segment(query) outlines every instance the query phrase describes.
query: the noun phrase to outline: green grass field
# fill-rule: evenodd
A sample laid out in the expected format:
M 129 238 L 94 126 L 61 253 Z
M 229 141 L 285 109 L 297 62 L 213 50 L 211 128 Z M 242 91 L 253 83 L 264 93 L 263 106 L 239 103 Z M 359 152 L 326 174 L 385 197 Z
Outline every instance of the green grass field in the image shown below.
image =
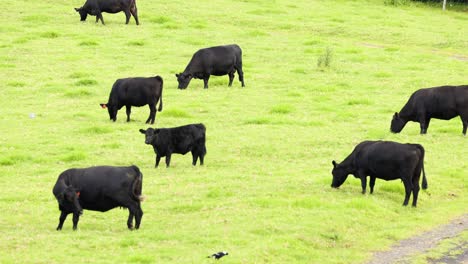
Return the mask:
M 467 212 L 467 138 L 462 136 L 462 125 L 459 117 L 449 121 L 433 120 L 426 136 L 419 135 L 419 124 L 410 122 L 400 134 L 389 133 L 391 117 L 416 89 L 448 84 L 460 85 L 468 82 L 468 16 L 466 12 L 414 5 L 393 6 L 377 0 L 335 1 L 261 1 L 257 0 L 225 1 L 137 1 L 141 25 L 136 27 L 133 17 L 126 26 L 124 14 L 103 14 L 106 25 L 95 24 L 92 16 L 82 24 L 73 8 L 82 6 L 84 0 L 10 1 L 2 7 L 0 22 L 0 213 L 0 263 L 211 263 L 205 256 L 223 250 L 230 252 L 222 263 L 362 263 L 369 259 L 374 251 L 387 249 L 398 240 L 423 232 Z M 148 198 L 142 205 L 144 214 L 140 231 L 129 231 L 126 226 L 127 210 L 115 209 L 105 213 L 85 211 L 75 233 L 69 216 L 61 232 L 55 231 L 60 213 L 52 189 L 59 174 L 68 168 L 101 165 L 131 165 L 138 165 L 144 175 L 143 193 Z M 117 78 L 160 75 L 164 78 L 164 109 L 156 115 L 156 127 L 169 127 L 201 122 L 207 126 L 207 154 L 204 167 L 192 167 L 190 155 L 173 155 L 170 168 L 154 168 L 155 154 L 139 132 L 149 114 L 148 107 L 133 108 L 132 123 L 125 122 L 125 109 L 120 110 L 116 123 L 109 122 L 108 112 L 98 106 L 107 101 L 112 84 Z M 418 208 L 402 207 L 404 189 L 401 182 L 377 180 L 374 195 L 360 195 L 360 181 L 351 176 L 339 190 L 330 188 L 332 160 L 342 161 L 362 140 L 389 140 L 422 144 L 426 150 L 425 165 L 429 188 L 419 196 Z M 212 77 L 206 91 L 201 80 L 193 80 L 187 90 L 178 90 L 174 74 L 183 71 L 194 52 L 202 47 L 236 43 L 242 47 L 246 88 L 242 88 L 236 77 L 232 87 L 227 87 L 228 77 Z M 317 66 L 328 50 L 330 66 Z

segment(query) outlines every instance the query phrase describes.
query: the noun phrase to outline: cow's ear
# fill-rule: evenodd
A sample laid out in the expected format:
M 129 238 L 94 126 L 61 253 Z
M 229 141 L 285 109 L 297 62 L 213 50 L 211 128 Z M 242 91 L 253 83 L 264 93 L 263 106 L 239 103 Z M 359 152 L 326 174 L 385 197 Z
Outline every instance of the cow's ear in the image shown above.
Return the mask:
M 334 168 L 336 168 L 337 164 L 334 159 L 332 162 Z
M 398 118 L 399 116 L 397 112 L 395 112 L 394 117 L 394 118 Z
M 107 108 L 107 104 L 100 104 L 101 108 L 106 109 Z
M 179 74 L 175 74 L 175 75 L 178 79 L 179 75 Z
M 140 129 L 138 130 L 143 134 L 147 133 L 146 132 L 146 130 Z
M 82 8 L 74 8 L 76 12 L 79 12 L 81 9 Z

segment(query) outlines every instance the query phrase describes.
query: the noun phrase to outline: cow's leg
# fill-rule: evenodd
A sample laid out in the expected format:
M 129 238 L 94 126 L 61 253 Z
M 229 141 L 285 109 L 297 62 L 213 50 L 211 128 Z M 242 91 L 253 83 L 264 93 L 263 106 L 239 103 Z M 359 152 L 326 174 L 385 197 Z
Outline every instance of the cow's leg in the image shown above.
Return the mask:
M 430 118 L 426 117 L 422 117 L 420 121 L 420 134 L 426 134 L 427 132 L 428 126 L 429 128 Z
M 167 169 L 170 165 L 171 155 L 171 153 L 168 153 L 166 156 L 166 160 L 165 158 L 166 164 Z
M 143 212 L 140 205 L 140 202 L 138 202 L 137 210 L 135 216 L 135 229 L 139 229 L 141 221 L 143 214 Z
M 367 179 L 366 175 L 362 171 L 358 171 L 357 174 L 358 178 L 360 178 L 361 182 L 362 190 L 362 194 L 365 194 L 366 190 L 367 183 Z
M 415 207 L 417 206 L 417 202 L 419 190 L 420 190 L 419 182 L 419 177 L 413 177 L 413 185 L 412 183 L 413 191 L 413 199 L 412 206 Z
M 126 24 L 128 24 L 131 16 L 130 10 L 127 9 L 125 10 L 124 11 L 126 18 Z
M 98 12 L 96 16 L 96 23 L 98 23 L 99 19 L 100 19 L 103 25 L 105 25 L 102 14 L 101 12 Z
M 155 167 L 156 169 L 159 165 L 161 158 L 161 156 L 157 155 L 156 156 L 156 160 Z
M 360 179 L 361 179 L 362 193 L 363 194 L 367 193 L 366 192 L 367 178 L 366 176 L 361 176 Z
M 146 122 L 148 125 L 148 123 L 153 124 L 154 124 L 156 113 L 156 104 L 149 104 L 150 112 L 150 114 Z
M 132 213 L 132 209 L 131 211 L 129 207 L 129 216 L 127 222 L 128 229 L 132 230 L 133 228 L 133 222 L 134 214 Z
M 370 190 L 370 194 L 374 193 L 373 192 L 375 183 L 376 177 L 370 176 L 370 184 L 369 182 Z
M 63 226 L 64 221 L 65 221 L 68 214 L 69 213 L 67 213 L 63 211 L 61 211 L 61 214 L 59 220 L 59 224 L 57 228 L 55 229 L 57 230 L 61 230 Z
M 136 22 L 136 25 L 139 25 L 139 23 L 137 11 L 137 7 L 136 6 L 132 6 L 134 7 L 131 7 L 130 11 L 134 18 Z
M 194 149 L 191 151 L 193 160 L 192 165 L 195 166 L 196 166 L 196 165 L 198 158 L 198 151 L 195 149 Z
M 208 83 L 210 76 L 211 75 L 205 75 L 203 79 L 204 81 L 204 88 L 207 89 L 208 87 Z
M 199 157 L 200 159 L 200 165 L 203 165 L 204 163 L 204 157 L 206 154 L 206 150 L 205 146 L 202 146 Z
M 132 105 L 126 105 L 126 112 L 127 118 L 127 122 L 130 122 L 131 106 Z
M 76 230 L 77 229 L 77 225 L 79 220 L 79 214 L 77 213 L 73 213 L 73 230 Z
M 230 72 L 229 74 L 228 72 L 229 78 L 229 85 L 227 86 L 231 87 L 232 85 L 232 84 L 234 77 L 234 72 Z
M 462 133 L 466 136 L 466 134 L 468 126 L 468 113 L 466 114 L 461 114 L 460 117 L 462 121 L 463 127 Z
M 411 193 L 412 189 L 411 182 L 409 178 L 411 177 L 403 177 L 402 180 L 404 184 L 405 190 L 405 199 L 403 205 L 403 206 L 407 206 Z
M 243 88 L 244 86 L 245 88 L 244 81 L 242 67 L 242 66 L 240 63 L 237 67 L 237 71 L 239 76 L 239 80 L 241 83 Z

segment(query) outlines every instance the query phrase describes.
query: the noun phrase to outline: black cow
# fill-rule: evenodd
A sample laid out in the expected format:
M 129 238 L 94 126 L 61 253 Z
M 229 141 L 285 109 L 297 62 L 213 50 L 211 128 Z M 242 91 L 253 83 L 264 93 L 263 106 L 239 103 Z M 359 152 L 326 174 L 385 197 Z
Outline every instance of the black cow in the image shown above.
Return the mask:
M 199 50 L 193 55 L 191 60 L 183 72 L 176 75 L 179 84 L 178 89 L 185 89 L 192 78 L 200 79 L 204 79 L 204 88 L 208 88 L 208 81 L 211 75 L 220 76 L 228 74 L 229 76 L 229 86 L 231 86 L 234 78 L 234 73 L 237 71 L 239 75 L 239 80 L 244 88 L 244 83 L 242 67 L 242 51 L 238 45 L 234 44 L 233 45 L 219 46 L 201 49 Z
M 398 134 L 404 127 L 408 121 L 420 122 L 420 134 L 426 134 L 431 118 L 448 120 L 460 115 L 463 125 L 463 129 L 462 133 L 466 135 L 468 123 L 468 85 L 462 85 L 460 86 L 442 86 L 438 87 L 421 89 L 414 92 L 400 112 L 394 114 L 391 124 L 391 131 Z
M 136 4 L 135 0 L 87 0 L 83 6 L 79 8 L 75 8 L 76 12 L 80 13 L 81 21 L 85 21 L 88 14 L 96 17 L 96 24 L 100 20 L 104 26 L 103 16 L 102 18 L 102 12 L 113 13 L 117 13 L 123 11 L 126 16 L 126 24 L 128 24 L 132 14 L 138 26 L 139 24 Z
M 141 134 L 145 134 L 145 143 L 152 145 L 156 154 L 156 160 L 155 167 L 158 167 L 161 157 L 166 157 L 166 166 L 169 167 L 172 153 L 175 153 L 184 155 L 190 151 L 191 151 L 193 159 L 192 163 L 195 167 L 198 158 L 200 158 L 200 165 L 203 165 L 204 157 L 207 153 L 205 143 L 205 135 L 206 129 L 204 125 L 200 123 L 201 124 L 193 124 L 171 128 L 160 128 L 156 129 L 150 128 L 146 130 L 140 129 Z
M 367 182 L 366 177 L 370 175 L 370 192 L 372 195 L 376 178 L 382 179 L 387 181 L 390 180 L 401 179 L 405 187 L 405 199 L 403 205 L 407 205 L 412 191 L 413 193 L 413 201 L 412 205 L 416 207 L 419 189 L 419 182 L 421 171 L 423 172 L 422 189 L 427 189 L 427 183 L 424 168 L 424 148 L 418 144 L 404 144 L 388 141 L 364 141 L 357 145 L 353 151 L 342 163 L 338 164 L 332 160 L 333 168 L 332 172 L 333 178 L 331 187 L 337 188 L 343 184 L 349 174 L 361 179 L 362 193 L 365 194 Z
M 64 222 L 68 214 L 73 213 L 73 229 L 76 230 L 79 219 L 83 209 L 104 212 L 119 206 L 129 209 L 129 215 L 127 225 L 129 229 L 133 228 L 133 218 L 135 218 L 135 228 L 138 229 L 140 225 L 143 212 L 140 206 L 142 199 L 142 175 L 138 167 L 134 166 L 124 167 L 98 166 L 87 168 L 77 168 L 69 169 L 61 173 L 53 189 L 53 193 L 57 199 L 61 213 L 59 223 L 57 230 L 61 230 Z
M 163 103 L 162 99 L 163 79 L 159 76 L 146 78 L 142 77 L 119 79 L 113 85 L 107 104 L 100 104 L 102 108 L 107 108 L 109 113 L 110 119 L 115 122 L 117 118 L 117 112 L 124 106 L 126 106 L 127 122 L 130 122 L 131 106 L 135 106 L 140 107 L 140 106 L 149 105 L 150 110 L 150 114 L 146 122 L 153 124 L 156 116 L 156 105 L 159 99 L 160 100 L 158 111 L 162 111 Z

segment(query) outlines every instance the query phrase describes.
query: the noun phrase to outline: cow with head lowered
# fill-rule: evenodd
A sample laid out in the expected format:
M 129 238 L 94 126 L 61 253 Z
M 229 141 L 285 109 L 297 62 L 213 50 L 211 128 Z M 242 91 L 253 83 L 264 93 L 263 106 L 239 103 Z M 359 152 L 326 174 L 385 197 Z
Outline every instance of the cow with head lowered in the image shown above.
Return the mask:
M 422 188 L 427 190 L 427 182 L 424 169 L 424 158 L 425 152 L 423 147 L 418 144 L 404 144 L 388 141 L 364 141 L 357 145 L 349 156 L 339 164 L 332 160 L 333 168 L 332 172 L 333 178 L 331 187 L 337 188 L 342 185 L 350 174 L 361 180 L 362 193 L 366 193 L 367 180 L 367 176 L 370 176 L 370 193 L 373 193 L 376 178 L 382 179 L 387 181 L 390 180 L 401 179 L 405 188 L 405 197 L 403 205 L 407 206 L 411 193 L 413 193 L 413 207 L 417 205 L 418 194 L 420 189 L 419 182 L 421 171 L 423 171 Z
M 239 76 L 239 80 L 244 88 L 244 81 L 242 67 L 242 50 L 237 44 L 231 44 L 233 45 L 218 46 L 201 49 L 195 53 L 183 72 L 176 75 L 178 82 L 178 89 L 186 89 L 192 78 L 199 79 L 203 79 L 204 83 L 204 88 L 208 88 L 208 81 L 211 75 L 220 76 L 225 75 L 229 75 L 229 86 L 231 86 L 233 81 L 236 70 Z
M 113 86 L 107 103 L 100 104 L 102 108 L 107 108 L 109 114 L 110 120 L 116 121 L 117 117 L 117 112 L 124 106 L 126 107 L 127 121 L 128 123 L 130 121 L 131 107 L 134 106 L 141 107 L 139 106 L 149 105 L 150 110 L 150 114 L 146 122 L 153 124 L 156 116 L 156 105 L 159 100 L 159 106 L 158 111 L 162 111 L 163 104 L 162 99 L 163 79 L 159 76 L 146 78 L 142 77 L 118 79 Z
M 161 157 L 166 157 L 166 167 L 169 167 L 171 159 L 171 155 L 175 153 L 184 155 L 191 151 L 193 160 L 192 165 L 196 165 L 198 158 L 200 159 L 200 165 L 203 165 L 204 161 L 204 157 L 207 153 L 205 143 L 205 135 L 206 129 L 204 125 L 200 123 L 201 124 L 193 124 L 171 128 L 160 128 L 156 129 L 150 128 L 146 130 L 140 129 L 140 132 L 145 135 L 145 143 L 153 146 L 156 157 L 155 167 L 158 167 Z
M 443 86 L 430 88 L 420 89 L 414 92 L 399 113 L 395 113 L 391 122 L 390 130 L 394 133 L 399 133 L 404 127 L 408 121 L 420 122 L 420 134 L 426 134 L 431 118 L 448 120 L 460 115 L 463 126 L 462 134 L 466 135 L 468 124 L 468 85 L 462 85 L 460 86 Z
M 81 21 L 85 21 L 88 15 L 96 16 L 96 24 L 100 20 L 104 26 L 104 23 L 102 13 L 104 12 L 109 13 L 113 13 L 124 12 L 126 16 L 126 24 L 128 24 L 132 14 L 138 26 L 139 23 L 136 4 L 135 0 L 87 0 L 83 6 L 79 8 L 75 8 L 75 11 L 79 13 L 81 18 Z
M 139 228 L 143 214 L 140 203 L 143 199 L 142 194 L 142 180 L 143 176 L 138 167 L 134 166 L 125 167 L 97 166 L 96 167 L 68 169 L 60 174 L 53 189 L 53 193 L 58 202 L 61 213 L 57 230 L 61 230 L 64 222 L 68 214 L 73 214 L 73 230 L 77 229 L 79 218 L 82 213 L 83 209 L 104 212 L 117 207 L 129 208 L 129 215 L 127 225 L 128 229 L 133 229 L 133 217 L 135 220 L 135 229 Z

